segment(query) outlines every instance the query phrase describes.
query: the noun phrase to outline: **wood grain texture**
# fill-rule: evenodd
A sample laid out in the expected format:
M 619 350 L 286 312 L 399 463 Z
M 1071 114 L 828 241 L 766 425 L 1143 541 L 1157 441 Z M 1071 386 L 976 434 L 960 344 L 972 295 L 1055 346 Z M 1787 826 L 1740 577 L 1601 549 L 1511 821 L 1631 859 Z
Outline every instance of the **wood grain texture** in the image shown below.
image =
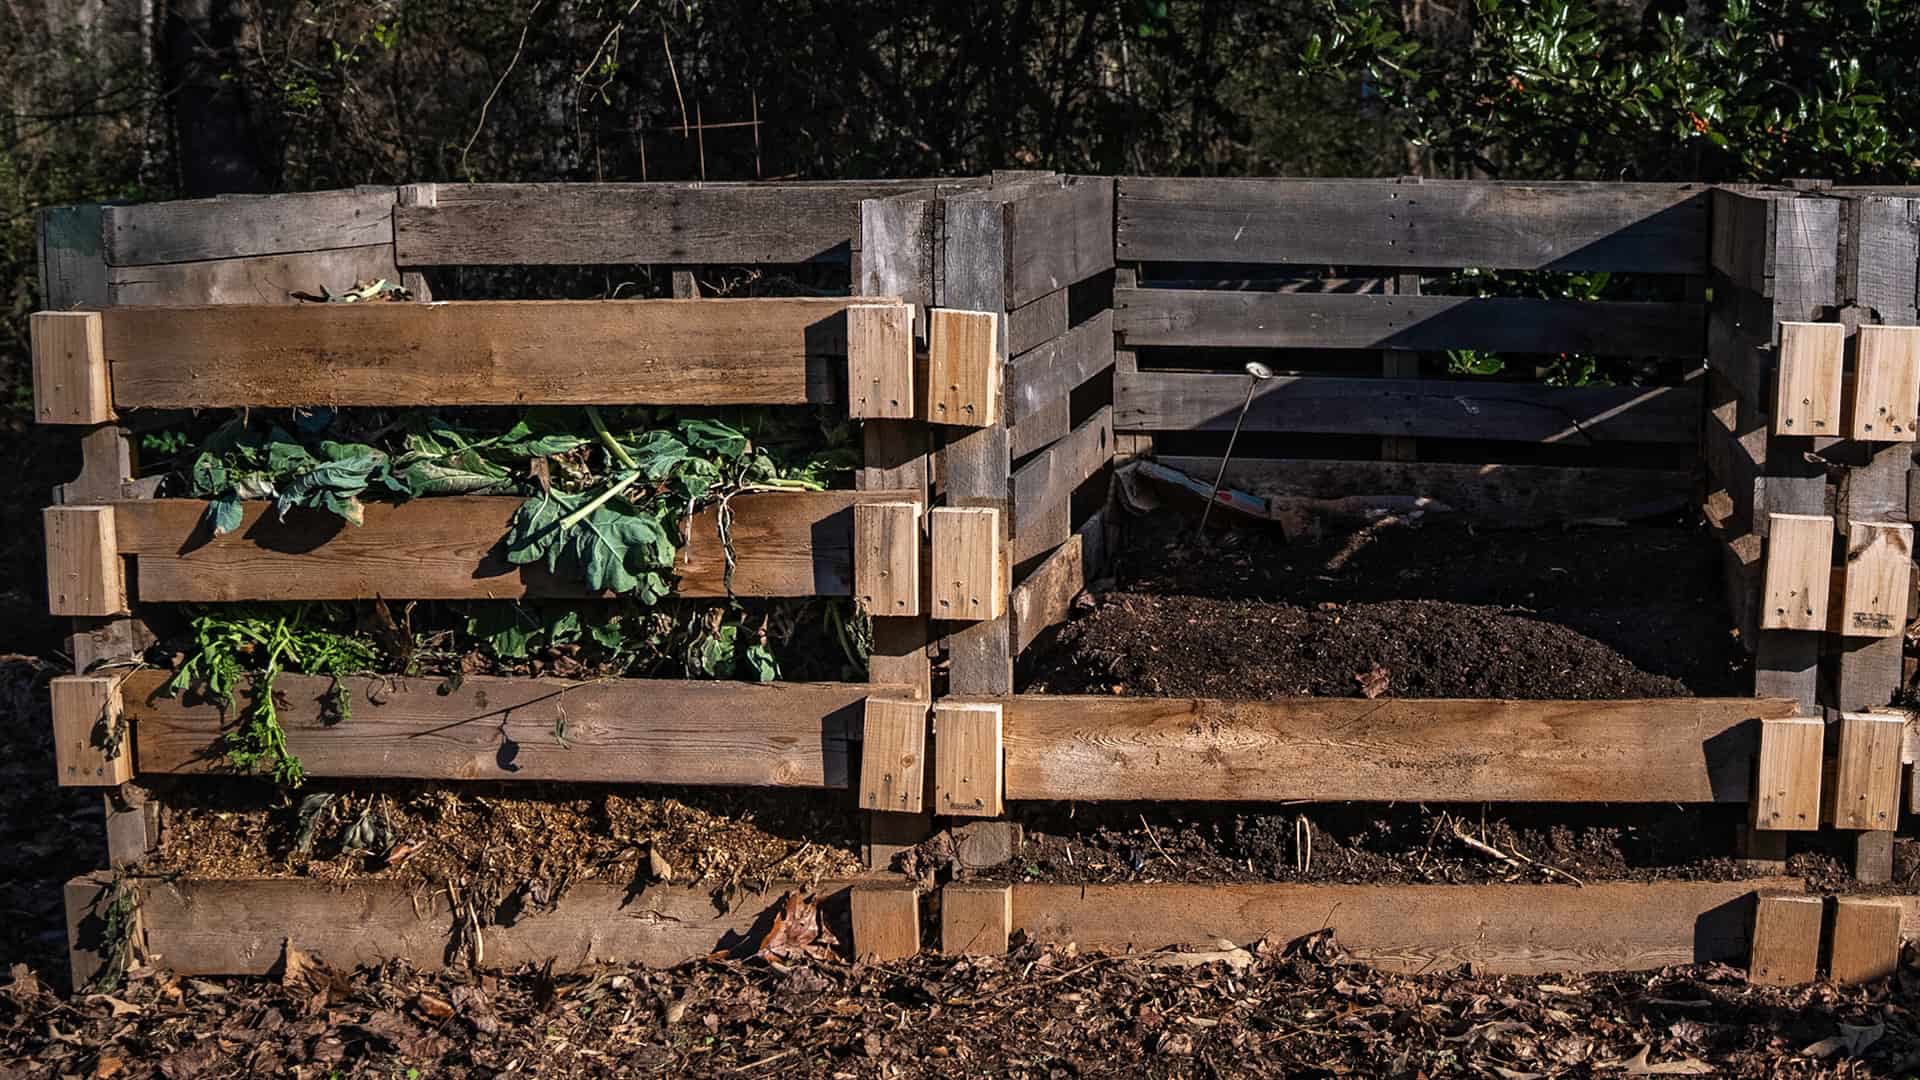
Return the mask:
M 1820 828 L 1825 724 L 1821 719 L 1796 717 L 1761 720 L 1755 771 L 1755 786 L 1750 803 L 1749 823 L 1753 829 L 1780 831 L 1811 831 Z
M 448 945 L 456 920 L 444 892 L 424 892 L 403 881 L 365 881 L 343 886 L 296 878 L 227 880 L 141 878 L 140 905 L 150 951 L 166 956 L 169 969 L 183 975 L 264 975 L 278 967 L 287 941 L 331 967 L 345 970 L 400 958 L 419 970 L 440 970 L 452 962 Z M 708 890 L 697 887 L 649 887 L 635 897 L 625 886 L 588 880 L 575 883 L 550 911 L 524 911 L 510 923 L 488 926 L 485 935 L 485 963 L 506 969 L 552 963 L 554 972 L 571 972 L 609 964 L 669 967 L 740 944 L 756 925 L 764 926 L 789 888 L 821 897 L 830 914 L 845 911 L 845 883 L 773 886 L 740 896 L 725 913 L 716 911 Z
M 854 506 L 854 599 L 862 610 L 879 617 L 904 617 L 921 615 L 922 577 L 920 569 L 922 546 L 922 504 L 915 502 L 864 503 Z
M 994 312 L 937 309 L 929 313 L 928 404 L 923 414 L 931 423 L 979 428 L 996 426 L 1000 421 L 1004 346 L 999 340 L 1000 315 Z
M 101 207 L 98 203 L 43 208 L 34 213 L 39 259 L 39 293 L 42 305 L 48 310 L 99 309 L 110 304 L 106 264 L 101 242 Z
M 1772 699 L 1681 699 L 1638 701 L 1532 701 L 1292 698 L 1258 702 L 1170 699 L 1019 695 L 1004 699 L 1007 799 L 1163 799 L 1237 801 L 1329 800 L 1613 802 L 1746 802 L 1757 735 L 1752 719 L 1796 715 L 1792 702 Z
M 949 956 L 1003 956 L 1007 951 L 1013 924 L 1013 885 L 967 882 L 954 882 L 941 889 L 941 952 Z
M 1410 267 L 1473 267 L 1692 274 L 1705 273 L 1708 256 L 1708 189 L 1701 185 L 1655 184 L 1523 183 L 1429 180 L 1415 184 L 1381 181 L 1122 177 L 1118 182 L 1116 256 L 1123 261 L 1198 261 Z
M 1008 568 L 1000 511 L 984 507 L 940 507 L 930 511 L 931 565 L 929 569 L 932 617 L 950 620 L 973 621 L 1000 619 L 1004 615 Z
M 214 198 L 102 207 L 102 227 L 106 262 L 118 267 L 213 260 L 392 244 L 396 188 L 382 187 L 267 195 L 225 195 Z M 333 287 L 344 288 L 351 282 L 340 282 Z
M 30 319 L 32 383 L 36 422 L 47 424 L 103 424 L 115 419 L 99 312 L 35 312 Z
M 868 696 L 864 706 L 862 754 L 857 803 L 862 809 L 900 814 L 918 814 L 923 810 L 926 769 L 926 744 L 929 705 L 927 701 Z
M 982 817 L 999 817 L 1003 811 L 1003 709 L 998 703 L 938 701 L 933 708 L 935 736 L 934 757 L 935 814 Z
M 863 303 L 847 308 L 847 348 L 848 416 L 864 419 L 913 419 L 915 409 L 913 318 L 911 306 L 904 303 Z
M 1812 982 L 1817 976 L 1825 905 L 1822 897 L 1799 895 L 1764 895 L 1757 898 L 1755 918 L 1748 965 L 1748 980 L 1757 985 L 1796 986 Z
M 1828 596 L 1831 586 L 1832 548 L 1834 541 L 1834 523 L 1830 515 L 1770 513 L 1769 520 L 1762 603 L 1761 624 L 1764 629 L 1824 631 L 1827 627 Z
M 408 267 L 442 265 L 738 264 L 848 261 L 853 240 L 861 234 L 861 201 L 935 188 L 936 180 L 906 180 L 793 183 L 627 183 L 441 184 L 436 187 L 436 206 L 397 208 L 394 217 L 394 242 L 400 263 Z
M 1901 715 L 1885 713 L 1846 713 L 1832 725 L 1833 760 L 1831 777 L 1824 790 L 1825 821 L 1834 828 L 1852 830 L 1893 830 L 1899 821 L 1901 757 L 1906 722 Z
M 850 890 L 850 900 L 853 952 L 856 960 L 871 962 L 886 962 L 904 959 L 916 955 L 920 949 L 920 906 L 918 893 L 910 884 L 857 884 Z
M 1114 361 L 1113 312 L 1102 311 L 1059 337 L 1011 360 L 1006 369 L 1006 408 L 1009 422 L 1018 425 L 1044 411 L 1048 406 L 1066 401 L 1074 389 L 1112 366 Z
M 1528 527 L 1600 518 L 1636 519 L 1676 511 L 1690 499 L 1694 484 L 1691 472 L 1616 468 L 1249 458 L 1236 454 L 1226 470 L 1223 484 L 1267 499 L 1320 501 L 1387 496 L 1425 496 L 1447 507 L 1436 512 L 1455 519 L 1514 527 Z M 1219 458 L 1169 455 L 1157 458 L 1160 464 L 1209 481 L 1219 472 Z
M 114 305 L 148 306 L 237 305 L 289 305 L 299 303 L 292 294 L 299 292 L 318 295 L 324 290 L 346 288 L 357 282 L 384 279 L 395 283 L 401 280 L 390 243 L 359 247 L 192 262 L 106 268 L 108 302 Z
M 1061 439 L 1012 473 L 1011 484 L 1015 535 L 1041 521 L 1048 510 L 1069 499 L 1080 486 L 1110 463 L 1114 455 L 1113 408 L 1106 405 Z
M 1903 634 L 1907 626 L 1909 591 L 1913 560 L 1913 526 L 1907 523 L 1854 521 L 1848 525 L 1848 539 L 1838 604 L 1833 607 L 1840 634 L 1865 637 L 1890 637 Z
M 869 693 L 890 689 L 867 684 L 747 683 L 642 679 L 572 682 L 567 680 L 470 676 L 451 689 L 439 679 L 361 678 L 345 679 L 352 715 L 341 721 L 326 706 L 335 684 L 329 678 L 285 675 L 276 683 L 289 749 L 315 777 L 696 784 L 843 789 L 849 786 L 848 741 Z M 219 737 L 232 720 L 199 695 L 164 696 L 165 672 L 143 671 L 128 676 L 122 692 L 127 718 L 132 721 L 138 768 L 142 774 L 198 774 L 224 771 Z
M 1009 355 L 1016 357 L 1036 349 L 1069 331 L 1070 302 L 1070 288 L 1060 288 L 1008 312 L 1006 323 Z
M 1180 945 L 1212 946 L 1221 939 L 1245 945 L 1268 936 L 1287 941 L 1328 927 L 1356 961 L 1385 970 L 1407 972 L 1441 970 L 1468 963 L 1492 976 L 1636 970 L 1713 961 L 1736 962 L 1746 955 L 1753 892 L 1757 889 L 1788 891 L 1802 887 L 1798 879 L 1763 879 L 1724 883 L 1671 882 L 1655 884 L 1420 886 L 1220 885 L 1014 885 L 1013 926 L 1041 943 L 1076 942 L 1082 949 L 1138 952 Z
M 117 514 L 112 506 L 47 506 L 43 511 L 49 610 L 56 616 L 106 616 L 126 613 L 128 600 Z
M 1836 323 L 1781 322 L 1779 330 L 1778 368 L 1773 414 L 1773 434 L 1804 436 L 1836 435 L 1841 432 L 1842 387 L 1845 327 Z
M 1899 899 L 1843 896 L 1834 899 L 1830 957 L 1831 980 L 1842 985 L 1856 985 L 1891 976 L 1899 969 L 1901 945 L 1900 928 L 1902 909 Z
M 1920 326 L 1861 325 L 1857 332 L 1857 372 L 1852 384 L 1847 432 L 1852 439 L 1885 442 L 1910 442 L 1920 438 Z
M 871 301 L 835 298 L 754 298 L 729 300 L 509 301 L 422 304 L 396 303 L 117 309 L 104 313 L 106 347 L 117 405 L 146 407 L 211 407 L 331 405 L 688 404 L 822 403 L 837 400 L 836 373 L 846 357 L 846 307 Z
M 1261 382 L 1246 416 L 1245 431 L 1478 439 L 1583 445 L 1617 442 L 1697 443 L 1702 396 L 1698 383 L 1673 387 L 1571 388 L 1489 381 L 1280 376 Z M 1115 424 L 1117 431 L 1231 430 L 1245 398 L 1247 380 L 1244 375 L 1119 371 L 1115 377 Z
M 1605 355 L 1703 357 L 1708 313 L 1702 304 L 1671 302 L 1621 302 L 1405 295 L 1151 289 L 1115 290 L 1115 323 L 1127 346 L 1445 350 L 1466 348 L 1520 352 L 1580 351 Z
M 204 501 L 181 499 L 119 502 L 114 507 L 121 552 L 136 557 L 139 598 L 147 602 L 200 602 L 350 598 L 475 599 L 589 595 L 581 583 L 556 579 L 539 565 L 519 566 L 506 562 L 502 540 L 521 498 L 465 496 L 367 504 L 363 526 L 355 527 L 321 512 L 295 511 L 279 522 L 266 502 L 247 502 L 239 529 L 216 538 L 203 526 Z M 737 552 L 732 591 L 741 596 L 848 596 L 852 589 L 853 508 L 857 503 L 902 501 L 915 497 L 899 490 L 755 493 L 732 500 L 732 534 Z M 727 596 L 724 544 L 719 540 L 717 508 L 709 507 L 688 520 L 675 571 L 681 596 Z
M 49 686 L 57 776 L 61 786 L 115 786 L 132 780 L 134 764 L 123 723 L 123 696 L 119 676 L 71 675 L 54 678 Z
M 1016 309 L 1053 292 L 1115 267 L 1114 204 L 1114 179 L 1106 177 L 1068 176 L 1051 183 L 1022 189 L 1010 203 L 1007 309 Z
M 1043 631 L 1065 621 L 1074 599 L 1085 586 L 1087 576 L 1083 553 L 1084 532 L 1071 537 L 1044 560 L 1012 593 L 1010 606 L 1014 623 L 1014 642 L 1017 653 L 1023 653 Z

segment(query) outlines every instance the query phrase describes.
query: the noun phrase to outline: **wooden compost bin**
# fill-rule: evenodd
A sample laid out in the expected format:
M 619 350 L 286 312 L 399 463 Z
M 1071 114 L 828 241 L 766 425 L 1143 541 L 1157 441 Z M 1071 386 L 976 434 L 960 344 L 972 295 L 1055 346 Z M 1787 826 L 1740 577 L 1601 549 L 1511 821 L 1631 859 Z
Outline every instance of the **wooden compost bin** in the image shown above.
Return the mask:
M 1245 421 L 1248 433 L 1339 439 L 1349 456 L 1234 457 L 1225 482 L 1265 498 L 1327 499 L 1377 492 L 1436 497 L 1473 523 L 1534 526 L 1685 510 L 1697 497 L 1710 337 L 1734 295 L 1722 273 L 1728 250 L 1787 258 L 1790 227 L 1770 217 L 1768 233 L 1727 206 L 1793 207 L 1793 193 L 1736 194 L 1697 184 L 1121 179 L 1116 182 L 1113 426 L 1122 457 L 1153 455 L 1155 438 L 1232 430 L 1247 388 L 1240 350 L 1317 349 L 1375 353 L 1378 371 L 1307 369 L 1259 384 Z M 1783 831 L 1871 825 L 1890 839 L 1902 757 L 1899 719 L 1850 712 L 1825 721 L 1813 698 L 1773 680 L 1764 661 L 1758 697 L 1637 701 L 1195 700 L 954 693 L 935 702 L 935 812 L 999 815 L 1006 800 L 1372 801 L 1749 804 L 1744 854 L 1780 873 L 1762 880 L 1573 886 L 949 885 L 942 892 L 943 947 L 950 952 L 999 952 L 1011 936 L 1136 950 L 1302 935 L 1329 925 L 1361 960 L 1408 971 L 1471 962 L 1489 971 L 1520 973 L 1636 968 L 1753 956 L 1768 979 L 1810 978 L 1822 935 L 1821 900 L 1785 874 Z M 1676 360 L 1666 385 L 1566 388 L 1532 380 L 1420 376 L 1416 353 L 1455 349 L 1660 356 Z M 1669 299 L 1637 302 L 1421 295 L 1422 279 L 1465 268 L 1619 273 L 1670 279 Z M 1099 550 L 1092 537 L 1047 559 L 1014 592 L 1020 648 L 1065 615 Z M 1859 911 L 1870 921 L 1874 971 L 1899 948 L 1897 907 L 1913 933 L 1911 902 L 1850 899 L 1838 905 L 1849 942 Z M 1909 306 L 1876 309 L 1875 321 L 1911 321 L 1913 251 L 1898 253 L 1891 287 Z M 1161 453 L 1159 463 L 1211 480 L 1220 458 Z M 1747 285 L 1770 296 L 1798 280 L 1782 265 Z M 1920 409 L 1920 385 L 1901 382 L 1898 416 Z M 1902 498 L 1910 446 L 1881 455 L 1897 462 Z M 1508 447 L 1462 463 L 1460 447 Z M 1892 621 L 1905 627 L 1905 578 Z M 1890 703 L 1890 682 L 1870 702 Z

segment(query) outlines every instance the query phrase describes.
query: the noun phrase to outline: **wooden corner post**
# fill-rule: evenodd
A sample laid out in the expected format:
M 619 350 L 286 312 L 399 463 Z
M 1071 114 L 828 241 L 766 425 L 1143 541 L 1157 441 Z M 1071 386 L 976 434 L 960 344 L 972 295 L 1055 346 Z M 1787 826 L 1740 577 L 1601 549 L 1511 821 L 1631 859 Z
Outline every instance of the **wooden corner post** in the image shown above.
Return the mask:
M 96 425 L 114 420 L 109 370 L 105 354 L 102 315 L 92 311 L 42 311 L 31 315 L 30 328 L 35 416 L 38 423 Z

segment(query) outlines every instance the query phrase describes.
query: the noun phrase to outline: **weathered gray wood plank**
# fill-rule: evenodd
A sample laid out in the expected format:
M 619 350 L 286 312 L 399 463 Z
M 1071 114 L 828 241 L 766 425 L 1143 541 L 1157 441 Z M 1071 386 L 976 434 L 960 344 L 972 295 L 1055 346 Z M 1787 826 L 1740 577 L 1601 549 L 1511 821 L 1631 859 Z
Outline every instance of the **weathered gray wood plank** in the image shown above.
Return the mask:
M 205 261 L 107 268 L 109 303 L 119 306 L 172 306 L 297 303 L 294 291 L 318 295 L 323 289 L 337 292 L 352 288 L 357 282 L 383 279 L 397 284 L 401 279 L 390 243 L 300 253 L 265 255 Z
M 1114 361 L 1114 319 L 1112 311 L 1103 311 L 1059 337 L 1011 361 L 1006 370 L 1006 409 L 1009 422 L 1016 425 L 1042 411 L 1050 404 L 1067 399 L 1074 389 L 1112 366 Z
M 110 304 L 106 266 L 101 244 L 101 207 L 98 203 L 45 208 L 38 212 L 36 223 L 38 233 L 41 307 L 46 310 L 97 309 Z
M 1193 290 L 1136 289 L 1115 291 L 1116 325 L 1130 347 L 1169 346 L 1439 350 L 1465 348 L 1532 353 L 1581 352 L 1623 356 L 1703 357 L 1705 350 L 1706 306 L 1679 302 L 1640 303 L 1440 296 L 1197 291 Z
M 1554 387 L 1538 384 L 1464 380 L 1417 380 L 1280 376 L 1261 383 L 1246 418 L 1246 430 L 1476 439 L 1582 445 L 1615 442 L 1696 443 L 1702 396 L 1698 384 L 1651 388 Z M 1245 398 L 1248 379 L 1237 375 L 1123 371 L 1115 374 L 1116 428 L 1123 432 L 1230 430 Z
M 1071 176 L 1060 178 L 1058 188 L 1024 195 L 1013 201 L 1009 248 L 1008 309 L 1013 310 L 1114 267 L 1114 181 L 1109 177 Z
M 1048 448 L 1013 473 L 1011 480 L 1015 536 L 1041 519 L 1048 510 L 1069 499 L 1077 488 L 1111 461 L 1114 453 L 1113 410 L 1110 406 L 1101 409 L 1058 442 Z
M 392 243 L 396 188 L 349 189 L 274 195 L 229 195 L 216 198 L 104 207 L 103 234 L 107 263 L 117 267 L 200 261 L 294 253 Z
M 1117 182 L 1117 257 L 1123 260 L 1232 262 L 1414 267 L 1471 267 L 1703 274 L 1708 260 L 1708 188 L 1690 184 L 1501 183 L 1477 181 L 1428 181 L 1416 184 L 1375 181 L 1125 177 Z

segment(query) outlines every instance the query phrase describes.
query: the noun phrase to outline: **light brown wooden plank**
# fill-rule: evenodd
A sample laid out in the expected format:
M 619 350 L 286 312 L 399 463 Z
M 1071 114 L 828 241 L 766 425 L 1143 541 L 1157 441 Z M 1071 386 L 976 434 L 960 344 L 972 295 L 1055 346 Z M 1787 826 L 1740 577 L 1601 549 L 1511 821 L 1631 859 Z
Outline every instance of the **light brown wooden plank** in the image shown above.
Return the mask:
M 313 777 L 700 784 L 845 789 L 848 785 L 848 739 L 869 693 L 893 689 L 866 684 L 748 683 L 642 679 L 571 682 L 563 680 L 472 676 L 450 690 L 440 678 L 355 678 L 345 680 L 351 716 L 342 721 L 327 708 L 335 683 L 328 678 L 284 675 L 276 683 L 289 750 Z M 127 677 L 123 695 L 141 774 L 222 772 L 221 732 L 232 720 L 197 694 L 166 697 L 164 672 L 141 671 Z
M 114 419 L 108 371 L 104 350 L 101 317 L 98 312 L 49 312 L 35 312 L 30 319 L 33 394 L 37 422 L 45 424 L 104 424 Z
M 1010 885 L 972 882 L 955 882 L 941 889 L 941 950 L 944 955 L 998 956 L 1006 954 L 1013 925 L 1013 895 L 1015 887 Z
M 931 552 L 931 616 L 942 619 L 969 621 L 999 619 L 1005 612 L 1009 570 L 998 510 L 984 507 L 939 507 L 930 512 Z
M 865 419 L 913 419 L 915 412 L 913 317 L 911 305 L 903 303 L 865 303 L 847 308 L 848 416 Z
M 1013 620 L 1013 637 L 1016 653 L 1023 653 L 1043 631 L 1066 620 L 1073 601 L 1086 584 L 1087 569 L 1083 555 L 1084 532 L 1071 537 L 1051 554 L 1011 593 L 1010 604 Z
M 55 678 L 49 686 L 58 782 L 63 786 L 113 786 L 129 782 L 133 777 L 133 757 L 124 723 L 121 678 L 101 675 L 72 675 Z
M 936 309 L 929 314 L 928 406 L 924 414 L 931 423 L 981 428 L 999 424 L 1002 374 L 1001 347 L 997 340 L 1000 316 L 993 312 Z
M 69 616 L 102 616 L 124 614 L 127 610 L 127 589 L 121 559 L 122 550 L 115 510 L 110 506 L 54 506 L 43 509 L 49 605 L 51 614 Z
M 1013 891 L 1013 925 L 1039 943 L 1075 942 L 1084 949 L 1137 952 L 1179 945 L 1247 944 L 1269 936 L 1285 941 L 1327 928 L 1356 961 L 1386 970 L 1410 972 L 1442 970 L 1468 963 L 1493 976 L 1635 970 L 1713 961 L 1736 962 L 1746 955 L 1754 890 L 1793 891 L 1801 887 L 1797 880 L 1775 878 L 1725 883 L 1672 882 L 1653 884 L 1422 886 L 1219 885 L 1015 885 Z
M 419 970 L 438 970 L 467 958 L 448 955 L 455 922 L 445 891 L 423 891 L 401 880 L 368 880 L 345 886 L 297 878 L 226 880 L 141 879 L 141 909 L 150 951 L 165 956 L 169 969 L 181 975 L 264 975 L 280 964 L 286 941 L 331 967 L 347 970 L 400 958 Z M 512 924 L 485 928 L 485 963 L 507 969 L 552 963 L 556 972 L 581 970 L 609 964 L 665 967 L 701 958 L 739 941 L 780 902 L 787 888 L 817 896 L 829 907 L 844 905 L 845 884 L 781 885 L 737 897 L 725 913 L 716 910 L 709 887 L 649 887 L 635 896 L 622 884 L 585 880 L 574 883 L 551 910 L 523 912 Z
M 1849 523 L 1849 536 L 1837 606 L 1834 611 L 1841 634 L 1860 637 L 1891 637 L 1905 633 L 1913 555 L 1913 525 L 1905 523 L 1878 523 L 1857 520 Z
M 885 503 L 864 503 L 854 506 L 854 598 L 863 610 L 874 616 L 899 617 L 921 615 L 922 576 L 920 572 L 922 503 L 916 502 Z
M 1772 431 L 1777 435 L 1819 436 L 1840 434 L 1845 327 L 1840 324 L 1783 321 L 1780 326 Z
M 116 404 L 122 407 L 211 407 L 331 405 L 638 404 L 765 404 L 830 402 L 836 398 L 835 370 L 846 357 L 848 305 L 872 301 L 832 298 L 753 298 L 712 300 L 567 301 L 496 301 L 434 304 L 390 303 L 111 309 L 103 315 Z
M 1826 515 L 1774 513 L 1768 515 L 1768 537 L 1766 549 L 1761 624 L 1766 629 L 1826 631 L 1834 528 L 1833 519 Z
M 1113 407 L 1107 405 L 1071 431 L 1068 436 L 1040 453 L 1012 474 L 1013 529 L 1016 535 L 1043 520 L 1048 510 L 1069 499 L 1079 487 L 1111 462 L 1114 454 Z
M 1796 717 L 1761 720 L 1755 782 L 1749 821 L 1753 829 L 1780 831 L 1816 831 L 1820 826 L 1825 724 L 1821 719 Z
M 1899 968 L 1901 941 L 1900 927 L 1902 908 L 1899 899 L 1843 896 L 1835 898 L 1830 953 L 1830 971 L 1833 982 L 1845 985 L 1857 985 L 1893 975 Z
M 913 886 L 905 884 L 857 884 L 851 889 L 850 898 L 853 952 L 856 960 L 875 962 L 889 962 L 914 956 L 920 951 L 920 907 L 918 894 Z
M 1632 701 L 1550 701 L 1291 698 L 1249 702 L 1080 696 L 1018 695 L 1004 699 L 1007 799 L 1158 799 L 1245 801 L 1337 801 L 1746 802 L 1758 732 L 1751 719 L 1796 716 L 1795 703 L 1781 699 L 1675 699 Z
M 1826 820 L 1835 828 L 1857 830 L 1892 830 L 1898 822 L 1901 755 L 1905 729 L 1904 717 L 1889 713 L 1845 713 L 1835 724 L 1833 776 L 1825 796 Z
M 1678 274 L 1704 274 L 1708 255 L 1708 187 L 1691 184 L 1548 183 L 1426 180 L 1415 184 L 1383 181 L 1123 177 L 1118 182 L 1116 256 L 1123 261 L 1194 261 L 1381 266 L 1631 271 Z
M 935 813 L 956 816 L 999 817 L 1003 811 L 1003 774 L 1002 707 L 996 703 L 939 701 L 933 711 L 935 742 Z
M 1274 501 L 1299 503 L 1309 510 L 1316 502 L 1405 496 L 1430 498 L 1440 505 L 1430 511 L 1450 518 L 1519 528 L 1603 518 L 1630 520 L 1677 511 L 1691 499 L 1695 481 L 1691 471 L 1521 465 L 1251 458 L 1236 453 L 1225 471 L 1223 485 Z M 1219 457 L 1161 455 L 1159 464 L 1210 482 L 1219 472 Z
M 433 206 L 399 208 L 395 214 L 395 247 L 404 266 L 461 265 L 710 264 L 847 262 L 851 243 L 861 234 L 861 201 L 937 188 L 939 180 L 907 180 L 755 183 L 621 183 L 439 184 Z
M 111 304 L 144 306 L 237 305 L 291 305 L 299 303 L 293 293 L 321 294 L 323 290 L 342 291 L 362 281 L 385 280 L 398 283 L 400 276 L 390 243 L 358 247 L 191 262 L 106 268 L 108 297 Z
M 1501 440 L 1585 446 L 1616 442 L 1698 443 L 1702 393 L 1697 384 L 1662 387 L 1562 387 L 1491 380 L 1350 378 L 1317 376 L 1277 376 L 1261 383 L 1246 414 L 1245 431 Z M 1231 431 L 1245 401 L 1248 379 L 1243 375 L 1119 370 L 1115 377 L 1115 425 L 1118 432 Z
M 1857 332 L 1857 371 L 1852 386 L 1847 434 L 1855 440 L 1886 441 L 1914 441 L 1920 437 L 1920 326 L 1861 325 Z
M 372 598 L 474 599 L 588 595 L 583 584 L 555 579 L 541 567 L 508 564 L 501 543 L 520 498 L 465 496 L 366 505 L 364 524 L 356 528 L 321 512 L 295 512 L 279 523 L 267 502 L 247 502 L 241 528 L 216 538 L 203 527 L 204 502 L 167 499 L 114 504 L 121 552 L 135 556 L 141 601 L 158 602 Z M 897 502 L 911 497 L 901 491 L 755 493 L 733 499 L 734 594 L 745 596 L 851 596 L 853 507 L 862 502 Z M 681 596 L 726 596 L 725 551 L 717 532 L 717 509 L 707 508 L 690 520 L 676 570 Z
M 396 188 L 382 187 L 265 195 L 225 195 L 212 198 L 102 208 L 105 261 L 119 267 L 163 263 L 176 263 L 391 244 L 393 239 L 392 211 L 396 200 Z
M 1792 986 L 1810 983 L 1817 977 L 1825 904 L 1822 897 L 1801 895 L 1765 895 L 1758 897 L 1748 965 L 1749 981 L 1757 985 Z
M 1606 355 L 1704 357 L 1708 309 L 1703 304 L 1676 302 L 1620 302 L 1515 298 L 1146 288 L 1115 291 L 1115 326 L 1129 347 L 1292 348 L 1442 350 L 1464 348 L 1537 353 L 1576 351 Z
M 863 809 L 900 814 L 918 814 L 923 810 L 926 769 L 926 742 L 929 704 L 925 701 L 880 697 L 867 697 L 864 709 L 862 757 L 858 805 Z

